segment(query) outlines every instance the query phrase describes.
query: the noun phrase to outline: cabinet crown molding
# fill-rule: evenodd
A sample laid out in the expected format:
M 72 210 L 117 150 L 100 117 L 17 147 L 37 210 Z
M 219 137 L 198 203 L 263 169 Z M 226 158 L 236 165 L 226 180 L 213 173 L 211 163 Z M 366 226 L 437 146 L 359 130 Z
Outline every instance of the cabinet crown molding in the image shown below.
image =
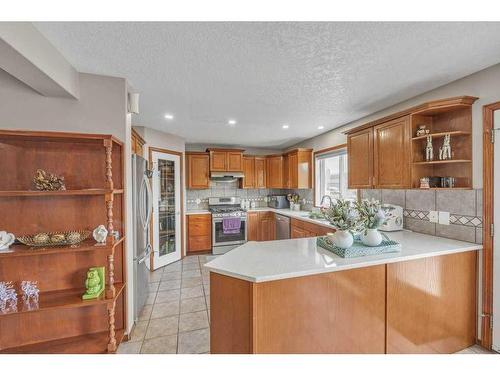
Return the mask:
M 349 135 L 364 129 L 372 127 L 377 125 L 403 116 L 416 114 L 429 115 L 439 113 L 439 111 L 449 111 L 453 107 L 464 107 L 471 106 L 479 97 L 467 96 L 458 96 L 450 98 L 431 101 L 403 110 L 356 127 L 343 132 L 343 134 Z

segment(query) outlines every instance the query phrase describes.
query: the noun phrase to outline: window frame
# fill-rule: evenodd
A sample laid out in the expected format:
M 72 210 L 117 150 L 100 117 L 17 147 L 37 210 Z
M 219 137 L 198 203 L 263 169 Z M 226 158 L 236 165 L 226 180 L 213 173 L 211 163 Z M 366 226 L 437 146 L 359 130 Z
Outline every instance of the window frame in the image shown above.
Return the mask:
M 316 203 L 317 186 L 316 185 L 316 157 L 322 154 L 338 151 L 345 149 L 347 155 L 347 143 L 344 143 L 339 145 L 318 150 L 313 152 L 313 203 L 313 207 L 319 208 L 321 206 L 317 206 Z M 358 189 L 353 189 L 351 190 L 356 190 L 357 199 L 359 200 L 360 196 L 360 190 Z

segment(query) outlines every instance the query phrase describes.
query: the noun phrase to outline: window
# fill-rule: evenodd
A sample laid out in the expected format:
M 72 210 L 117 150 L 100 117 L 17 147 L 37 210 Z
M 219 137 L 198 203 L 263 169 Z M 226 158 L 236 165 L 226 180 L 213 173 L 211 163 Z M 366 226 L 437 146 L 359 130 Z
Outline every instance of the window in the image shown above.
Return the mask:
M 345 199 L 357 199 L 357 190 L 348 189 L 348 180 L 347 175 L 348 171 L 347 164 L 347 148 L 343 148 L 331 152 L 327 152 L 315 155 L 315 205 L 319 207 L 323 196 L 327 195 L 334 199 L 340 198 L 341 197 Z

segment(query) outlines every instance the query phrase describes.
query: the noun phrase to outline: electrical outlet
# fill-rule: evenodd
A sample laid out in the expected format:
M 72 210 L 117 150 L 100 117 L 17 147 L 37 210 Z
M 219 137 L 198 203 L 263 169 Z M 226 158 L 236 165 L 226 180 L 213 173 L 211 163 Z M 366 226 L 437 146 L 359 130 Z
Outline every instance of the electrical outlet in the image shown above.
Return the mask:
M 438 211 L 429 211 L 429 221 L 435 223 L 439 222 L 438 221 Z
M 450 224 L 450 214 L 451 213 L 447 212 L 440 211 L 439 214 L 439 224 L 448 225 Z

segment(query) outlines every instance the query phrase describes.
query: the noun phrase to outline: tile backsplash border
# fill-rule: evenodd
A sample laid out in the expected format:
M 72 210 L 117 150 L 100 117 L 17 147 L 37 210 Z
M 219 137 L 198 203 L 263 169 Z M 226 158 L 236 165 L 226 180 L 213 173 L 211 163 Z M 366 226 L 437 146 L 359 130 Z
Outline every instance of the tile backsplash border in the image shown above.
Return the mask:
M 419 190 L 413 189 L 409 190 L 377 189 L 361 189 L 361 199 L 368 199 L 373 198 L 379 200 L 384 204 L 394 204 L 404 207 L 404 227 L 412 231 L 475 243 L 482 243 L 483 220 L 482 215 L 482 189 L 460 190 Z M 446 211 L 450 213 L 450 225 L 445 225 L 429 222 L 429 214 L 430 210 L 439 211 Z

